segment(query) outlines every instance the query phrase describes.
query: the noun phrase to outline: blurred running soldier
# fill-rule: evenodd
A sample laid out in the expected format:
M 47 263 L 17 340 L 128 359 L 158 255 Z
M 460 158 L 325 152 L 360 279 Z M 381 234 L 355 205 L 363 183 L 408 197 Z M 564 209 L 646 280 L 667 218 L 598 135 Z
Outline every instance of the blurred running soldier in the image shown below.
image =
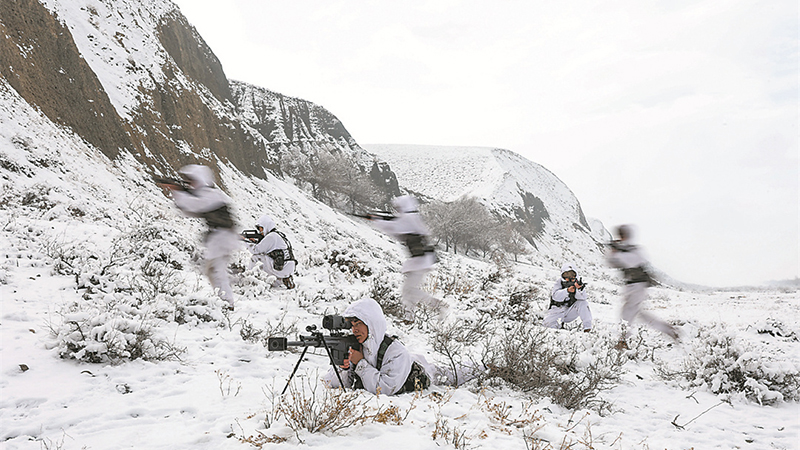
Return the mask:
M 375 227 L 404 243 L 409 252 L 410 256 L 402 266 L 401 271 L 405 276 L 401 295 L 406 314 L 404 321 L 409 324 L 414 322 L 416 306 L 420 303 L 424 304 L 438 312 L 441 321 L 447 315 L 449 308 L 445 302 L 434 297 L 420 288 L 425 277 L 432 269 L 437 260 L 433 247 L 428 243 L 430 231 L 423 221 L 418 211 L 419 203 L 415 198 L 409 195 L 393 198 L 392 204 L 397 213 L 391 220 L 376 220 L 379 216 L 369 216 Z
M 647 297 L 647 289 L 653 281 L 646 268 L 648 264 L 639 247 L 631 243 L 632 231 L 630 225 L 620 225 L 616 229 L 619 240 L 614 240 L 609 244 L 606 259 L 609 265 L 622 271 L 625 283 L 623 294 L 622 319 L 627 322 L 626 332 L 620 339 L 617 348 L 628 348 L 627 341 L 632 332 L 631 326 L 635 319 L 647 325 L 665 334 L 674 340 L 679 339 L 679 334 L 674 327 L 652 315 L 643 309 L 643 304 Z
M 227 302 L 226 310 L 234 310 L 234 298 L 227 269 L 231 253 L 236 250 L 239 245 L 239 237 L 233 229 L 235 224 L 230 209 L 231 199 L 223 192 L 215 186 L 213 173 L 209 167 L 201 165 L 188 165 L 180 168 L 179 173 L 187 183 L 186 187 L 176 184 L 159 184 L 169 189 L 176 205 L 186 216 L 201 218 L 206 222 L 208 229 L 204 239 L 205 251 L 205 271 L 213 287 L 217 289 L 219 297 Z

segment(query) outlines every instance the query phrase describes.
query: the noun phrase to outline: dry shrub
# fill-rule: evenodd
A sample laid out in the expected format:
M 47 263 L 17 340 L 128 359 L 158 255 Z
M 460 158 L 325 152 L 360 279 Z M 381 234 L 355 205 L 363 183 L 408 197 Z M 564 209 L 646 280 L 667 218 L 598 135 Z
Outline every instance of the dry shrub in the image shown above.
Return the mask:
M 263 328 L 259 328 L 246 319 L 240 319 L 240 335 L 244 341 L 252 343 L 260 342 L 266 347 L 268 343 L 268 338 L 272 337 L 293 335 L 297 332 L 296 321 L 286 321 L 287 312 L 284 312 L 277 321 L 271 321 L 265 322 Z
M 285 420 L 301 442 L 300 433 L 304 430 L 310 433 L 334 432 L 364 423 L 374 417 L 374 409 L 367 404 L 374 399 L 374 395 L 363 395 L 365 391 L 347 391 L 322 387 L 318 383 L 305 381 L 298 384 L 292 382 L 286 395 L 280 398 L 275 406 L 278 412 Z
M 541 397 L 548 397 L 555 403 L 569 409 L 594 408 L 602 410 L 609 406 L 599 395 L 603 391 L 612 388 L 618 383 L 625 357 L 613 349 L 612 341 L 596 336 L 578 336 L 523 323 L 512 325 L 504 332 L 500 341 L 488 347 L 485 362 L 491 371 L 484 377 L 484 382 L 500 379 L 515 386 L 524 392 Z M 582 340 L 586 340 L 590 348 L 584 348 Z
M 394 283 L 385 277 L 381 276 L 373 279 L 371 283 L 370 292 L 370 297 L 374 299 L 381 307 L 385 315 L 399 318 L 403 317 L 405 313 L 405 309 L 398 294 L 400 288 Z
M 434 430 L 431 437 L 434 441 L 441 440 L 451 445 L 458 450 L 462 450 L 467 448 L 471 439 L 464 430 L 460 429 L 457 425 L 451 425 L 449 420 L 442 417 L 441 413 L 437 413 Z
M 484 314 L 480 317 L 475 319 L 468 318 L 444 325 L 433 326 L 429 342 L 437 355 L 441 356 L 448 369 L 447 380 L 437 380 L 451 385 L 457 386 L 477 375 L 477 368 L 482 369 L 483 365 L 476 359 L 483 355 L 478 355 L 479 342 L 486 338 L 492 318 L 490 314 Z

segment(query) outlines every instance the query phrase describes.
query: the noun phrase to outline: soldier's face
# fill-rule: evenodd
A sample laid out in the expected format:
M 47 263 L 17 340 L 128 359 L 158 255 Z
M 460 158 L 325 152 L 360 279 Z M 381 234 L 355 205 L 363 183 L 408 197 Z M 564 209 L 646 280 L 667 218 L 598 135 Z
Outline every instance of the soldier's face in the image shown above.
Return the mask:
M 368 337 L 368 329 L 367 325 L 363 322 L 357 319 L 351 319 L 351 330 L 359 343 L 363 344 Z

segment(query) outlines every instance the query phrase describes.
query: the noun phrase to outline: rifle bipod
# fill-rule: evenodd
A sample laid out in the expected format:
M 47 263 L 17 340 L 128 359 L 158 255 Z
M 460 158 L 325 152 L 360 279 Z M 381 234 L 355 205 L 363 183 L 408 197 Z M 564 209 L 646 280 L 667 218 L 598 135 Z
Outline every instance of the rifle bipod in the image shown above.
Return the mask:
M 320 331 L 312 331 L 312 336 L 320 338 L 328 356 L 330 364 L 333 368 L 342 389 L 346 391 L 345 387 L 339 372 L 339 368 L 335 363 L 332 353 Z M 284 388 L 281 393 L 281 397 L 285 393 L 289 386 L 293 377 L 297 371 L 309 347 L 310 346 L 305 346 Z

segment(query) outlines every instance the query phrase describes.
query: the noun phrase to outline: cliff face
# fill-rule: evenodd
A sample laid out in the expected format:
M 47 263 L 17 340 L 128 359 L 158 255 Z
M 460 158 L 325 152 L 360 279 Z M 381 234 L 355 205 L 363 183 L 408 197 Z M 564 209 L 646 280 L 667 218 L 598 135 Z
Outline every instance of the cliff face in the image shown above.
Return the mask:
M 98 0 L 80 3 L 51 0 L 3 0 L 0 4 L 0 74 L 28 103 L 42 111 L 50 120 L 69 129 L 111 158 L 125 152 L 158 171 L 169 172 L 187 163 L 202 163 L 216 168 L 218 161 L 229 162 L 246 174 L 263 177 L 265 170 L 280 173 L 280 153 L 293 146 L 309 150 L 354 153 L 366 167 L 379 166 L 383 179 L 388 166 L 375 161 L 359 146 L 333 114 L 314 103 L 228 80 L 217 57 L 177 8 L 167 0 L 117 0 L 112 4 Z
M 36 0 L 2 0 L 0 7 L 0 74 L 26 101 L 40 110 L 53 122 L 71 129 L 113 159 L 121 149 L 136 150 L 129 135 L 129 128 L 121 121 L 96 75 L 81 55 L 72 37 L 71 31 L 54 17 L 51 12 Z

